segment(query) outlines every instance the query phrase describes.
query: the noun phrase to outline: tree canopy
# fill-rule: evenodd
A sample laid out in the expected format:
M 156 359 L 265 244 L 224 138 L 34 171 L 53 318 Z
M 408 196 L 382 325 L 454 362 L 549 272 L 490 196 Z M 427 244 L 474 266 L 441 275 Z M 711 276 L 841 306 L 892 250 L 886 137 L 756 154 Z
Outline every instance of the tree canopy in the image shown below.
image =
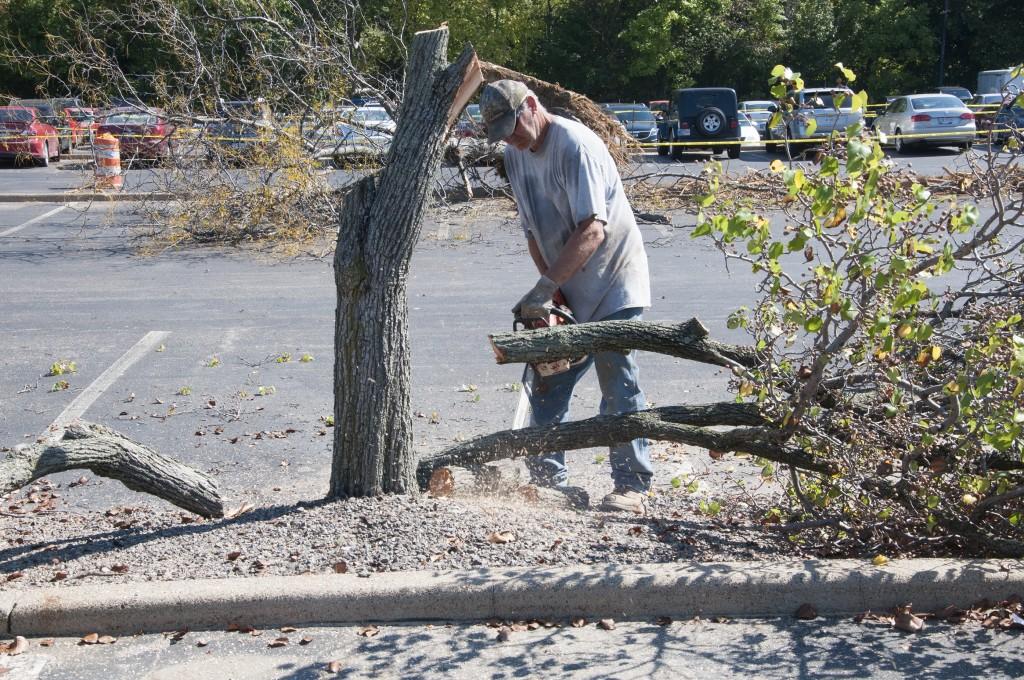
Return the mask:
M 484 58 L 602 100 L 646 100 L 665 97 L 673 88 L 689 86 L 733 86 L 742 99 L 767 96 L 766 74 L 774 63 L 790 63 L 800 70 L 808 84 L 828 83 L 839 60 L 862 74 L 860 84 L 876 99 L 895 94 L 929 89 L 938 85 L 943 22 L 943 3 L 908 3 L 896 0 L 518 0 L 368 0 L 351 5 L 349 34 L 370 63 L 400 73 L 413 32 L 449 23 L 452 57 L 469 41 Z M 975 88 L 977 71 L 1019 64 L 1021 55 L 1016 37 L 1024 33 L 1024 16 L 1011 0 L 951 0 L 947 20 L 943 83 Z M 0 0 L 0 36 L 30 52 L 47 53 L 55 36 L 74 39 L 77 17 L 102 11 L 129 12 L 119 0 Z M 103 37 L 109 49 L 117 54 L 124 71 L 145 79 L 177 67 L 160 47 L 160 36 L 112 34 Z M 11 95 L 62 94 L 52 78 L 43 77 L 21 59 L 0 59 L 0 89 Z M 219 0 L 160 0 L 196 17 L 196 30 L 217 30 L 203 19 L 202 7 L 216 8 Z M 72 72 L 75 63 L 62 66 Z

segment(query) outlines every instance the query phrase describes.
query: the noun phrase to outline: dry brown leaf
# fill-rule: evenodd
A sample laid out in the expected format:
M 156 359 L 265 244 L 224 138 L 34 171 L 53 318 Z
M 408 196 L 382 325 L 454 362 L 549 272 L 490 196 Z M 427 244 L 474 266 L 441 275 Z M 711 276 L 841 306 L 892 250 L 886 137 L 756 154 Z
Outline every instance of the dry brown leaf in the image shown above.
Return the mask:
M 39 641 L 39 645 L 43 647 L 50 647 L 54 645 L 54 638 L 47 638 Z
M 300 639 L 299 644 L 303 646 L 310 644 L 313 640 L 313 638 L 309 636 L 304 636 Z
M 227 561 L 235 561 L 242 555 L 241 551 L 231 551 L 226 556 Z
M 199 647 L 204 647 L 208 645 L 209 644 L 208 640 L 204 639 L 201 638 L 196 641 L 196 646 Z
M 241 515 L 254 509 L 255 506 L 252 503 L 246 502 L 239 507 L 226 511 L 224 515 L 224 519 L 234 519 Z
M 710 457 L 715 460 L 721 459 L 724 455 L 724 451 L 716 450 L 709 449 L 708 452 Z
M 923 628 L 924 620 L 907 611 L 899 613 L 895 618 L 893 625 L 899 629 L 908 632 L 918 632 Z
M 287 626 L 279 628 L 280 632 L 284 634 L 293 633 L 297 631 L 298 629 L 294 627 L 288 626 Z
M 506 626 L 502 626 L 498 631 L 496 638 L 497 642 L 506 642 L 510 639 L 512 631 L 510 627 Z
M 443 497 L 451 495 L 455 489 L 455 481 L 452 472 L 446 468 L 438 468 L 431 475 L 428 486 L 429 493 L 436 497 Z
M 332 673 L 338 673 L 342 670 L 343 666 L 340 661 L 335 660 L 328 663 L 327 666 L 327 670 Z
M 668 616 L 661 616 L 656 619 L 655 623 L 660 626 L 665 626 L 669 625 L 673 623 L 673 619 Z
M 339 574 L 343 574 L 348 572 L 348 567 L 347 562 L 343 561 L 339 561 L 333 565 L 334 572 Z
M 109 635 L 100 636 L 97 640 L 97 644 L 112 644 L 116 642 L 117 638 Z
M 277 648 L 287 646 L 289 642 L 289 638 L 281 636 L 269 642 L 267 646 L 270 648 Z
M 377 626 L 371 625 L 359 629 L 357 632 L 357 635 L 368 638 L 371 638 L 379 634 L 379 630 Z
M 516 538 L 515 534 L 511 531 L 496 531 L 488 535 L 487 539 L 489 543 L 496 544 L 505 544 L 514 541 Z
M 236 623 L 229 623 L 226 628 L 227 633 L 228 632 L 236 632 L 240 631 L 240 625 Z
M 628 528 L 628 534 L 632 536 L 639 536 L 643 533 L 644 529 L 642 526 L 636 525 Z
M 124 564 L 116 564 L 111 567 L 112 572 L 121 574 L 129 572 L 129 566 Z
M 530 621 L 527 625 L 527 629 L 533 631 L 531 630 L 536 630 L 540 628 L 541 627 L 541 623 L 537 621 Z
M 13 572 L 6 577 L 6 581 L 12 581 L 23 577 L 24 573 L 20 571 L 16 571 L 18 572 Z
M 810 620 L 816 618 L 818 614 L 816 609 L 811 603 L 804 603 L 799 606 L 795 613 L 796 618 L 806 620 Z
M 68 573 L 64 571 L 57 571 L 53 576 L 50 581 L 60 581 L 65 579 L 68 577 Z
M 597 625 L 601 629 L 610 631 L 615 629 L 615 623 L 613 619 L 609 618 L 605 618 L 600 620 Z
M 540 496 L 537 487 L 533 485 L 525 485 L 520 487 L 519 487 L 517 491 L 524 501 L 531 503 L 540 503 Z
M 98 643 L 99 635 L 96 633 L 91 633 L 81 637 L 80 644 L 92 645 Z
M 21 655 L 28 647 L 28 643 L 25 637 L 21 636 L 16 636 L 14 640 L 8 643 L 0 643 L 0 654 L 5 654 L 11 656 Z

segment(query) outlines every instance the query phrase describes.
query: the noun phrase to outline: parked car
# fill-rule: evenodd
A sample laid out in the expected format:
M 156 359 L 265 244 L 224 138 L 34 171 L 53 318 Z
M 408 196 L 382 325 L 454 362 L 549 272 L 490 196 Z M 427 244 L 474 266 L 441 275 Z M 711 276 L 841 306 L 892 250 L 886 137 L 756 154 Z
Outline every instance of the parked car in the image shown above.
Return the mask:
M 747 113 L 740 111 L 739 113 L 741 140 L 742 138 L 742 148 L 756 148 L 761 146 L 761 137 L 756 125 Z
M 941 86 L 936 89 L 940 93 L 953 95 L 965 103 L 970 103 L 972 100 L 974 95 L 967 88 L 960 86 Z
M 70 107 L 65 109 L 68 116 L 78 123 L 83 130 L 86 137 L 91 138 L 101 122 L 101 118 L 97 113 L 96 109 L 85 107 Z
M 35 164 L 45 167 L 52 161 L 59 160 L 60 150 L 60 143 L 57 130 L 44 119 L 37 109 L 23 106 L 0 106 L 0 158 L 9 158 L 18 160 L 31 158 Z
M 713 87 L 709 88 L 688 88 L 677 90 L 670 101 L 670 109 L 664 120 L 659 123 L 658 148 L 659 155 L 667 155 L 671 152 L 676 159 L 686 151 L 698 149 L 711 149 L 713 153 L 727 152 L 730 158 L 739 158 L 741 150 L 739 144 L 722 144 L 726 142 L 740 140 L 738 101 L 734 90 L 729 88 Z M 672 146 L 671 143 L 687 142 L 686 146 Z
M 351 158 L 374 159 L 383 157 L 389 150 L 392 140 L 392 135 L 384 130 L 363 127 L 340 121 L 328 121 L 324 125 L 312 128 L 306 134 L 306 141 L 315 159 L 340 165 Z
M 657 120 L 655 114 L 646 108 L 641 109 L 635 108 L 630 110 L 616 111 L 615 115 L 633 138 L 642 143 L 652 143 L 657 141 L 658 137 Z
M 1024 107 L 1016 105 L 1016 98 L 1012 98 L 999 109 L 993 120 L 994 140 L 1000 143 L 1004 143 L 1014 136 L 1020 141 L 1024 143 Z
M 457 120 L 454 131 L 455 138 L 481 138 L 485 136 L 482 124 L 482 115 L 478 104 L 470 104 L 464 110 Z
M 969 106 L 975 115 L 975 122 L 978 130 L 988 130 L 992 128 L 994 119 L 998 110 L 1002 106 L 1005 96 L 1001 93 L 991 93 L 987 94 L 978 94 L 974 96 Z
M 666 99 L 664 100 L 652 100 L 647 103 L 648 108 L 655 114 L 655 116 L 659 121 L 664 118 L 670 107 L 670 101 Z
M 54 127 L 57 131 L 61 153 L 70 153 L 74 145 L 74 132 L 69 118 L 62 108 L 55 104 L 55 100 L 49 99 L 15 99 L 10 104 L 14 106 L 22 106 L 36 109 L 39 113 L 41 120 Z
M 788 94 L 797 105 L 792 115 L 787 116 L 787 120 L 766 130 L 765 141 L 788 139 L 789 145 L 776 144 L 774 150 L 785 152 L 788 146 L 791 153 L 793 145 L 803 145 L 814 144 L 836 136 L 843 138 L 848 127 L 864 120 L 863 112 L 852 110 L 852 90 L 843 87 L 809 88 Z
M 740 110 L 745 113 L 755 126 L 760 136 L 764 136 L 767 129 L 767 125 L 777 108 L 777 103 L 767 100 L 747 100 L 740 103 Z
M 206 127 L 205 133 L 212 142 L 210 153 L 211 158 L 221 155 L 227 160 L 234 163 L 245 164 L 260 150 L 266 149 L 273 139 L 273 127 L 272 112 L 264 99 L 259 98 L 252 100 L 220 100 L 217 105 L 216 116 Z
M 976 135 L 975 116 L 961 100 L 950 94 L 935 93 L 907 95 L 895 98 L 875 122 L 875 130 L 888 136 L 897 153 L 905 151 L 908 147 L 920 145 L 955 146 L 965 150 L 970 148 Z
M 174 128 L 161 110 L 153 109 L 142 113 L 135 108 L 117 110 L 105 116 L 97 130 L 97 135 L 110 134 L 119 139 L 121 162 L 130 161 L 134 159 L 155 162 L 163 161 L 170 157 L 172 149 L 171 140 Z
M 357 127 L 362 127 L 372 130 L 378 130 L 393 135 L 396 129 L 396 124 L 386 109 L 381 106 L 367 106 L 358 106 L 352 113 L 350 120 L 353 125 Z

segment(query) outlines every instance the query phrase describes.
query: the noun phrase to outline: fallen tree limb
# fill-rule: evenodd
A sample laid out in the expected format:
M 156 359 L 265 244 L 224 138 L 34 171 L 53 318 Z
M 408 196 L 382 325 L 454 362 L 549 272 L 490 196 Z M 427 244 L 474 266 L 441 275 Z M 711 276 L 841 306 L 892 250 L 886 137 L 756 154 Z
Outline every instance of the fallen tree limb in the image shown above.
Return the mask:
M 744 367 L 752 367 L 760 363 L 753 348 L 719 343 L 707 339 L 708 331 L 698 319 L 694 318 L 682 323 L 671 324 L 636 321 L 607 321 L 557 326 L 543 329 L 498 333 L 489 336 L 498 363 L 529 363 L 575 357 L 596 352 L 640 350 L 654 352 L 720 366 L 731 367 L 737 364 Z
M 426 488 L 432 471 L 441 467 L 457 466 L 464 467 L 500 459 L 541 454 L 545 452 L 607 446 L 641 437 L 693 445 L 715 450 L 744 452 L 811 471 L 828 472 L 828 467 L 799 450 L 778 441 L 778 431 L 767 425 L 753 404 L 721 402 L 704 405 L 666 407 L 616 416 L 600 416 L 575 422 L 502 431 L 461 443 L 438 454 L 421 460 L 417 467 L 417 477 L 421 490 Z M 707 429 L 712 425 L 746 425 L 723 431 Z
M 16 490 L 43 476 L 72 469 L 87 469 L 100 476 L 118 480 L 130 489 L 154 495 L 184 509 L 207 518 L 223 516 L 224 512 L 216 481 L 207 474 L 161 455 L 105 426 L 91 423 L 77 423 L 68 427 L 61 439 L 16 449 L 0 462 L 0 495 Z

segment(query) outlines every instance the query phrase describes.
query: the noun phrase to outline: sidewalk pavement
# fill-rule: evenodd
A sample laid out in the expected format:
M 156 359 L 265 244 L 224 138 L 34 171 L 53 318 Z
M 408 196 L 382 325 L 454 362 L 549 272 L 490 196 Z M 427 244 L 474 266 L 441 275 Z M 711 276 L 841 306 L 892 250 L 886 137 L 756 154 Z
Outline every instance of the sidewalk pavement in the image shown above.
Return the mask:
M 75 635 L 90 631 L 117 634 L 157 632 L 180 629 L 213 630 L 235 624 L 266 628 L 286 625 L 433 620 L 466 621 L 496 618 L 505 620 L 587 618 L 637 619 L 655 617 L 758 617 L 791 616 L 801 604 L 810 603 L 822 617 L 884 610 L 910 602 L 916 611 L 933 611 L 950 604 L 966 607 L 982 599 L 996 601 L 1024 592 L 1024 564 L 1016 560 L 915 559 L 890 562 L 879 567 L 866 560 L 829 560 L 583 566 L 554 568 L 492 568 L 463 571 L 378 573 L 366 578 L 350 575 L 312 575 L 118 584 L 0 592 L 0 612 L 7 635 L 42 636 Z

